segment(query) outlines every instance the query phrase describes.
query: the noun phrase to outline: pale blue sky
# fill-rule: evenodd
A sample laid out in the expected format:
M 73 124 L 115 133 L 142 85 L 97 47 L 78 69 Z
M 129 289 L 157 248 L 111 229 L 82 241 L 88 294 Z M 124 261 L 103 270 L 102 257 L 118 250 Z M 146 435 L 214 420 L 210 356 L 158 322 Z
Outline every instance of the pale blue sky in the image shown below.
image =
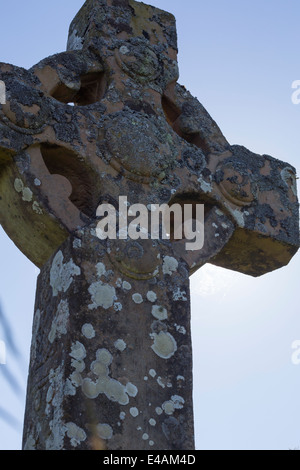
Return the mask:
M 300 446 L 300 367 L 291 364 L 292 342 L 300 340 L 299 285 L 300 258 L 299 253 L 287 267 L 258 279 L 207 266 L 194 275 L 191 281 L 194 355 L 194 390 L 196 441 L 198 449 L 288 449 Z M 180 82 L 199 99 L 219 125 L 230 143 L 244 145 L 253 151 L 262 154 L 266 153 L 292 164 L 300 171 L 299 140 L 300 106 L 291 104 L 292 82 L 300 79 L 299 48 L 299 25 L 300 5 L 299 0 L 195 0 L 154 0 L 149 3 L 174 13 L 177 19 L 179 43 Z M 21 444 L 21 434 L 36 278 L 38 271 L 14 246 L 0 228 L 0 301 L 10 321 L 22 357 L 17 362 L 8 348 L 6 366 L 0 365 L 0 406 L 10 412 L 20 423 L 16 431 L 0 420 L 0 449 L 19 449 Z M 47 56 L 65 49 L 69 24 L 84 0 L 53 0 L 49 2 L 12 0 L 8 2 L 1 1 L 0 61 L 13 63 L 27 68 Z M 16 374 L 22 388 L 19 395 L 9 387 L 3 377 L 3 367 Z M 0 328 L 0 341 L 4 334 Z

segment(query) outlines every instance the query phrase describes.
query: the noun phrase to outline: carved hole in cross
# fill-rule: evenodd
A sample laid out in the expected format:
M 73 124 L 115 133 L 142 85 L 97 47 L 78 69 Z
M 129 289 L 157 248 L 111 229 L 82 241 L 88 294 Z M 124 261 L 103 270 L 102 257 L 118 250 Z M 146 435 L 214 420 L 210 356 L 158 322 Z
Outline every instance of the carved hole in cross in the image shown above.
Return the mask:
M 90 105 L 100 101 L 105 94 L 107 85 L 105 74 L 101 72 L 102 73 L 91 73 L 84 75 L 80 77 L 81 83 L 81 87 L 79 91 L 73 89 L 68 87 L 64 83 L 59 84 L 56 88 L 52 93 L 52 97 L 61 102 L 67 104 L 71 105 L 84 106 Z
M 162 100 L 162 106 L 166 119 L 168 123 L 178 135 L 189 143 L 196 146 L 202 150 L 205 155 L 208 155 L 210 152 L 209 146 L 206 144 L 205 140 L 201 137 L 199 132 L 191 133 L 184 132 L 180 127 L 180 119 L 181 111 L 170 99 L 163 95 Z
M 84 163 L 79 161 L 77 155 L 73 151 L 57 145 L 43 144 L 40 146 L 43 159 L 48 170 L 52 174 L 56 174 L 66 177 L 71 184 L 72 190 L 70 200 L 82 213 L 89 217 L 94 217 L 97 205 L 94 200 L 93 193 L 94 184 L 92 175 Z

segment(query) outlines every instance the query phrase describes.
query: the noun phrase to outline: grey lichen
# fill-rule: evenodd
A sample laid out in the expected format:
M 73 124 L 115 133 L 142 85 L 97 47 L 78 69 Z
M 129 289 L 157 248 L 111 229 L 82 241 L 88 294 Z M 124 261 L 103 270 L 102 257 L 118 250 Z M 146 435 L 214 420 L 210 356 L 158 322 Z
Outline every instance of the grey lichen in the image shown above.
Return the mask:
M 22 194 L 22 200 L 25 202 L 31 202 L 33 198 L 33 194 L 30 188 L 24 186 L 22 180 L 17 178 L 14 183 L 14 187 L 17 192 Z
M 84 430 L 80 428 L 75 424 L 71 422 L 66 424 L 66 431 L 67 435 L 70 439 L 71 445 L 74 447 L 76 447 L 86 440 L 87 436 Z
M 117 402 L 121 405 L 127 405 L 129 402 L 129 397 L 137 395 L 139 389 L 129 382 L 125 386 L 118 381 L 110 377 L 109 376 L 109 367 L 112 362 L 113 357 L 107 349 L 99 349 L 96 354 L 96 360 L 91 365 L 91 371 L 99 378 L 94 382 L 89 378 L 85 378 L 82 383 L 82 391 L 88 398 L 93 399 L 97 398 L 101 394 L 105 394 L 108 399 L 114 402 Z
M 163 321 L 161 320 L 165 320 L 168 318 L 168 314 L 167 309 L 161 306 L 156 305 L 152 307 L 152 315 L 157 319 Z
M 167 275 L 171 275 L 175 272 L 177 271 L 179 264 L 178 266 L 178 261 L 174 258 L 169 256 L 165 256 L 163 263 L 163 274 Z
M 62 251 L 58 251 L 53 260 L 50 272 L 50 284 L 52 288 L 54 297 L 58 295 L 59 292 L 66 292 L 72 283 L 75 276 L 81 275 L 81 271 L 79 267 L 75 265 L 72 259 L 64 265 L 63 261 L 64 259 Z
M 75 342 L 77 343 L 73 343 L 72 346 L 70 356 L 76 360 L 77 361 L 83 361 L 86 357 L 87 354 L 84 345 L 78 341 Z
M 133 301 L 137 304 L 139 304 L 143 303 L 143 298 L 141 294 L 137 293 L 133 294 L 132 297 Z
M 48 336 L 50 343 L 53 343 L 56 338 L 61 338 L 61 336 L 67 333 L 67 329 L 69 318 L 69 306 L 68 301 L 62 299 L 58 306 L 55 318 L 53 319 L 51 329 Z
M 115 348 L 118 350 L 122 352 L 126 349 L 127 346 L 124 340 L 120 339 L 118 339 L 114 344 Z
M 113 436 L 113 431 L 112 427 L 108 424 L 98 424 L 97 427 L 97 433 L 100 438 L 106 440 L 110 440 Z
M 102 283 L 102 281 L 94 283 L 90 286 L 88 290 L 91 295 L 92 303 L 87 307 L 91 310 L 101 307 L 106 310 L 113 306 L 116 299 L 116 291 L 114 287 L 107 284 Z
M 63 448 L 66 429 L 63 422 L 63 411 L 62 406 L 64 398 L 64 364 L 62 364 L 56 369 L 52 369 L 49 374 L 49 379 L 50 385 L 47 394 L 47 403 L 45 411 L 46 415 L 50 417 L 51 415 L 51 420 L 49 421 L 50 433 L 46 441 L 46 450 L 62 450 Z
M 137 408 L 136 407 L 132 407 L 131 409 L 130 407 L 130 412 L 131 416 L 135 418 L 136 417 L 139 415 L 139 412 Z
M 82 327 L 82 334 L 88 339 L 93 339 L 96 335 L 95 330 L 93 326 L 94 325 L 88 324 L 84 324 Z
M 175 353 L 177 350 L 177 344 L 174 338 L 171 334 L 167 332 L 162 331 L 158 334 L 154 333 L 151 335 L 154 339 L 154 343 L 151 347 L 154 352 L 160 357 L 164 359 L 168 359 L 172 357 Z
M 148 291 L 147 296 L 148 301 L 149 301 L 153 303 L 157 300 L 157 296 L 155 292 L 151 291 Z

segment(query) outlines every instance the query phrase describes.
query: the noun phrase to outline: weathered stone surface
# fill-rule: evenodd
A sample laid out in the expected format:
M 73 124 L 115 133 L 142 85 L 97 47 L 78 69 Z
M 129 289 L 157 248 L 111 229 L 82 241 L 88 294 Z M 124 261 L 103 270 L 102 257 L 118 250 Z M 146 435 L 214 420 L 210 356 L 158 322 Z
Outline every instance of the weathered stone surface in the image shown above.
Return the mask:
M 174 200 L 183 201 L 188 197 L 195 201 L 217 206 L 233 220 L 237 228 L 231 242 L 214 262 L 253 275 L 259 275 L 288 263 L 298 246 L 298 208 L 294 167 L 266 156 L 258 156 L 241 147 L 229 145 L 216 124 L 200 103 L 178 84 L 177 49 L 175 19 L 171 14 L 131 0 L 120 2 L 87 1 L 71 24 L 67 52 L 45 59 L 28 71 L 8 64 L 1 64 L 1 76 L 7 87 L 7 103 L 1 107 L 0 126 L 1 158 L 1 223 L 22 251 L 38 266 L 42 266 L 68 235 L 94 218 L 97 205 L 108 197 L 117 202 L 119 194 L 129 194 L 130 203 L 170 203 Z M 32 192 L 32 198 L 24 199 L 22 191 L 15 193 L 7 188 L 14 188 L 16 180 Z M 243 259 L 234 260 L 240 251 L 240 243 L 247 247 Z
M 37 292 L 24 439 L 24 448 L 73 449 L 106 447 L 110 449 L 193 449 L 192 388 L 188 276 L 207 262 L 257 276 L 286 265 L 299 248 L 298 204 L 294 168 L 269 156 L 255 155 L 243 147 L 230 145 L 203 106 L 183 87 L 178 84 L 177 45 L 175 18 L 171 14 L 133 0 L 87 0 L 70 26 L 67 51 L 44 59 L 28 71 L 9 64 L 0 64 L 0 78 L 6 84 L 7 102 L 0 106 L 0 222 L 23 253 L 41 268 Z M 130 204 L 205 204 L 205 244 L 201 251 L 186 251 L 184 241 L 128 240 L 101 242 L 95 237 L 96 209 L 101 202 L 117 206 L 121 195 L 126 195 Z
M 147 250 L 152 249 L 156 259 L 156 274 L 141 282 L 137 273 L 135 279 L 122 275 L 111 262 L 113 247 L 109 247 L 109 242 L 100 241 L 95 235 L 95 227 L 87 227 L 76 233 L 76 238 L 69 237 L 56 254 L 45 264 L 39 277 L 35 311 L 29 383 L 25 421 L 24 449 L 92 449 L 104 447 L 112 450 L 123 449 L 192 449 L 194 445 L 193 435 L 192 384 L 192 355 L 190 339 L 189 280 L 188 267 L 184 261 L 173 258 L 169 244 L 157 243 L 151 241 L 123 242 L 130 247 L 140 248 L 140 265 L 147 256 Z M 170 416 L 176 425 L 176 431 L 169 423 Z

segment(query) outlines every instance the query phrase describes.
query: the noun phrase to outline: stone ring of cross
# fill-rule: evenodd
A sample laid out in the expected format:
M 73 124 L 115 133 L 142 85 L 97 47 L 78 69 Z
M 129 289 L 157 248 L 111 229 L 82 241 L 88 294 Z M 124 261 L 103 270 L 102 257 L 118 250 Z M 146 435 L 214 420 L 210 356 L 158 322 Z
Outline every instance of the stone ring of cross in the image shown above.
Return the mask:
M 100 14 L 94 13 L 95 21 L 87 20 L 90 2 L 87 2 L 70 26 L 68 51 L 43 60 L 28 71 L 8 64 L 1 64 L 1 76 L 7 87 L 7 103 L 2 106 L 0 117 L 1 155 L 1 186 L 7 188 L 1 203 L 2 223 L 8 234 L 14 234 L 16 244 L 38 267 L 43 264 L 68 235 L 94 218 L 98 204 L 108 198 L 117 201 L 119 193 L 128 195 L 131 203 L 142 202 L 146 204 L 205 203 L 208 220 L 224 229 L 226 222 L 217 218 L 226 217 L 228 230 L 215 240 L 214 263 L 251 274 L 261 274 L 289 261 L 297 246 L 297 206 L 295 170 L 289 165 L 267 156 L 258 156 L 239 146 L 230 146 L 216 124 L 200 103 L 183 87 L 178 84 L 177 47 L 174 17 L 161 12 L 158 22 L 151 21 L 152 10 L 146 11 L 147 21 L 132 21 L 132 16 L 125 13 L 120 27 L 114 19 L 121 7 L 109 8 L 110 21 L 99 29 Z M 189 255 L 189 264 L 195 269 L 203 264 L 203 255 Z M 141 4 L 135 3 L 136 10 L 146 10 Z M 226 254 L 221 250 L 226 244 Z
M 87 0 L 70 25 L 67 51 L 48 57 L 28 70 L 5 63 L 0 63 L 0 78 L 6 85 L 6 104 L 0 105 L 0 221 L 7 233 L 24 254 L 42 270 L 37 298 L 35 324 L 40 325 L 42 311 L 60 318 L 73 307 L 77 318 L 87 300 L 86 311 L 133 311 L 125 296 L 134 284 L 136 292 L 132 297 L 135 312 L 142 308 L 143 299 L 160 299 L 160 305 L 152 308 L 151 340 L 142 336 L 135 341 L 143 347 L 149 342 L 149 369 L 155 369 L 150 360 L 172 361 L 180 349 L 180 361 L 165 369 L 165 384 L 176 384 L 170 378 L 172 374 L 179 378 L 183 369 L 190 370 L 185 347 L 176 336 L 182 330 L 189 331 L 188 320 L 185 328 L 166 327 L 167 311 L 181 319 L 188 310 L 184 304 L 188 297 L 188 276 L 207 262 L 257 277 L 287 264 L 299 248 L 298 207 L 295 168 L 268 155 L 257 155 L 241 146 L 229 144 L 216 123 L 200 103 L 178 81 L 176 24 L 173 15 L 133 0 Z M 200 251 L 187 251 L 183 240 L 171 240 L 165 242 L 116 240 L 103 243 L 89 238 L 95 227 L 97 207 L 104 202 L 117 207 L 119 196 L 127 196 L 129 204 L 162 205 L 205 204 L 205 241 Z M 46 400 L 44 391 L 35 384 L 34 371 L 40 369 L 36 357 L 52 357 L 45 343 L 38 339 L 34 348 L 43 351 L 32 359 L 25 446 L 32 448 L 56 448 L 53 442 L 60 442 L 58 449 L 84 445 L 88 433 L 85 421 L 61 422 L 59 439 L 50 425 L 51 437 L 42 444 L 28 419 L 32 405 L 29 399 L 36 393 L 41 403 Z M 179 424 L 193 419 L 185 419 L 182 403 L 191 399 L 187 396 L 171 403 L 165 396 L 166 417 L 162 418 L 162 434 L 158 440 L 164 448 L 193 448 L 192 430 L 181 433 Z M 116 406 L 126 406 L 128 400 L 136 400 L 134 409 L 139 409 L 137 396 L 126 392 L 126 383 L 131 383 L 130 372 L 117 383 L 123 395 L 111 393 L 86 377 L 77 363 L 76 380 L 72 374 L 72 398 L 79 387 L 87 399 L 100 401 L 104 396 Z M 115 423 L 107 426 L 89 421 L 91 427 L 98 430 L 96 440 L 110 440 L 112 448 L 121 446 Z M 111 326 L 102 323 L 97 325 L 106 338 L 104 342 L 110 348 Z M 82 291 L 77 307 L 63 297 L 72 288 L 74 297 Z M 50 375 L 52 387 L 58 387 L 58 373 Z M 82 350 L 74 349 L 78 337 L 70 355 L 77 360 Z M 147 384 L 136 379 L 135 387 L 141 391 Z M 179 382 L 173 396 L 184 396 Z M 143 329 L 138 316 L 131 327 Z M 52 344 L 57 330 L 53 326 L 49 334 Z M 131 322 L 127 319 L 120 329 L 124 332 Z M 123 434 L 122 448 L 130 446 Z M 78 281 L 76 276 L 85 272 L 85 280 Z M 41 300 L 49 298 L 53 298 L 46 307 Z M 105 375 L 107 388 L 114 386 Z M 52 295 L 45 293 L 47 283 Z M 63 412 L 71 413 L 67 404 Z M 160 445 L 150 438 L 151 445 Z M 102 369 L 108 371 L 109 361 Z M 135 351 L 133 344 L 126 350 Z M 153 393 L 145 388 L 144 395 Z

